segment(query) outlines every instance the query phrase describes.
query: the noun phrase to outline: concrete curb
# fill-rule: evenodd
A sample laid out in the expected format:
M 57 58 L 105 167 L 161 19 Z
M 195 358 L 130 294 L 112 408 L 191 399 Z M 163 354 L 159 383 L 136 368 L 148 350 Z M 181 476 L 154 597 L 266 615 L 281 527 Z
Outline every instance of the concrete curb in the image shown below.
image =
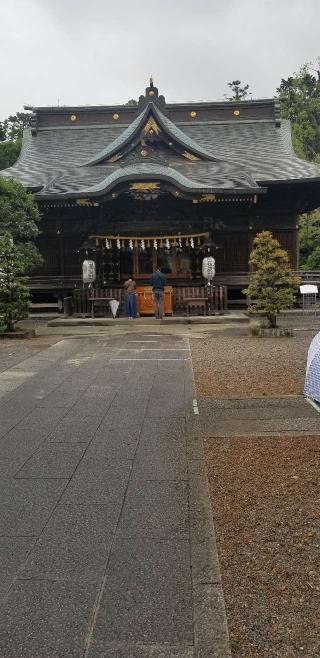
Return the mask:
M 185 365 L 186 382 L 185 397 L 186 409 L 191 411 L 186 414 L 187 432 L 187 452 L 189 495 L 190 533 L 192 581 L 194 619 L 194 658 L 231 658 L 228 628 L 217 546 L 204 455 L 204 451 L 199 418 L 193 411 L 193 401 L 196 396 L 192 370 Z

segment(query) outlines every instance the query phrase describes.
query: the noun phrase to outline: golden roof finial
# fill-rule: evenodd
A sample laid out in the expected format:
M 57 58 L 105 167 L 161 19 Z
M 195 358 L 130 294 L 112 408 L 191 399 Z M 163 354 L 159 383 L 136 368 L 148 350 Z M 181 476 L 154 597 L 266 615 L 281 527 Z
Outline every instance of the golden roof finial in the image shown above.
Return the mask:
M 154 76 L 150 75 L 150 87 L 153 87 L 153 77 Z

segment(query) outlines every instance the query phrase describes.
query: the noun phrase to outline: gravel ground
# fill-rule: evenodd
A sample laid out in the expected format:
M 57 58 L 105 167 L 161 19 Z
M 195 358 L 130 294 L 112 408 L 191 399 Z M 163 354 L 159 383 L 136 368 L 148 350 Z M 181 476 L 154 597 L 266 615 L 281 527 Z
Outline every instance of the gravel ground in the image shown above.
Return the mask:
M 206 439 L 205 446 L 208 475 L 226 603 L 232 653 L 237 658 L 320 658 L 320 531 L 319 494 L 320 436 L 281 436 L 275 432 L 275 436 L 263 436 Z M 203 341 L 190 340 L 198 398 L 205 396 L 219 398 L 300 395 L 303 390 L 307 353 L 310 342 L 317 330 L 295 332 L 294 338 L 270 339 L 219 336 L 205 337 Z
M 16 365 L 31 356 L 56 343 L 58 339 L 56 336 L 49 337 L 37 337 L 25 340 L 9 339 L 10 340 L 0 339 L 0 373 Z
M 319 621 L 320 599 L 319 471 L 320 461 L 320 437 L 291 437 L 214 439 L 205 443 L 208 472 L 226 602 L 232 652 L 237 658 L 298 658 L 306 656 L 314 658 L 320 656 L 320 626 Z
M 205 395 L 216 397 L 276 396 L 277 395 L 302 394 L 303 388 L 307 353 L 310 342 L 316 331 L 302 331 L 296 333 L 293 338 L 257 338 L 249 336 L 240 337 L 214 336 L 206 337 L 202 340 L 190 340 L 197 392 L 198 396 Z

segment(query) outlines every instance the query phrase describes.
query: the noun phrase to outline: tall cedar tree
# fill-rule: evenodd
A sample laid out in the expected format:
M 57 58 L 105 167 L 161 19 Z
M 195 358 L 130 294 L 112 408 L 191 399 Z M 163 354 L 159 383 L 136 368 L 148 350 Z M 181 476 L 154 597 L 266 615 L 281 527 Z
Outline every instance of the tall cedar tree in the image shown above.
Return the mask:
M 277 314 L 283 309 L 292 307 L 294 302 L 294 289 L 299 285 L 299 277 L 293 274 L 290 265 L 288 254 L 285 250 L 281 248 L 280 243 L 275 239 L 270 231 L 262 231 L 254 238 L 253 245 L 253 249 L 250 256 L 249 263 L 252 269 L 250 277 L 250 285 L 242 292 L 250 299 L 250 310 L 257 311 L 262 311 L 266 318 L 269 327 L 277 327 Z
M 0 170 L 7 168 L 13 165 L 18 158 L 21 148 L 24 129 L 29 126 L 31 113 L 18 112 L 16 115 L 12 115 L 0 123 Z
M 301 67 L 299 71 L 286 79 L 282 79 L 279 87 L 277 90 L 279 96 L 281 112 L 281 117 L 290 119 L 292 127 L 293 146 L 298 156 L 305 159 L 320 162 L 320 57 L 318 59 L 314 69 L 312 63 L 308 63 Z
M 19 320 L 27 317 L 29 308 L 29 299 L 30 295 L 29 290 L 26 284 L 26 280 L 23 275 L 28 265 L 28 260 L 25 253 L 21 250 L 21 246 L 15 245 L 11 234 L 7 232 L 0 236 L 0 321 L 5 331 L 13 332 L 15 328 L 15 323 Z

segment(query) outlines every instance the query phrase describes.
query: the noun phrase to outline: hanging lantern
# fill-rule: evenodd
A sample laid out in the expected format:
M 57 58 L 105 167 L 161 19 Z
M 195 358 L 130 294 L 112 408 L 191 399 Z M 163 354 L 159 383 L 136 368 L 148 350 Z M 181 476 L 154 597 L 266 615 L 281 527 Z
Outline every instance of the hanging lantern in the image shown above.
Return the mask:
M 141 241 L 141 250 L 144 251 L 145 251 L 145 241 L 143 238 Z
M 189 246 L 189 241 L 187 237 L 185 244 L 187 245 L 185 246 Z
M 122 248 L 125 248 L 125 242 L 126 241 L 122 240 Z
M 170 242 L 168 238 L 167 238 L 165 242 L 166 248 L 168 250 L 170 250 Z
M 133 241 L 131 238 L 129 241 L 129 246 L 130 250 L 133 250 Z
M 121 247 L 120 243 L 120 239 L 117 239 L 116 242 L 117 248 L 119 251 Z
M 163 241 L 161 238 L 160 243 L 160 248 L 163 248 Z
M 147 243 L 147 247 L 150 248 L 150 240 L 148 239 Z
M 110 249 L 110 243 L 108 239 L 106 237 L 105 243 L 106 249 Z
M 180 237 L 178 240 L 179 247 L 182 249 L 182 241 Z
M 199 235 L 197 243 L 199 247 L 200 245 L 200 237 Z
M 154 239 L 153 244 L 155 250 L 159 249 L 158 248 L 158 243 L 156 239 Z
M 208 256 L 203 259 L 202 264 L 202 274 L 205 279 L 209 282 L 214 278 L 215 274 L 215 260 L 212 256 Z
M 193 250 L 194 248 L 194 240 L 191 236 L 190 241 L 190 246 Z
M 91 283 L 95 281 L 96 277 L 96 269 L 95 262 L 92 260 L 84 260 L 82 266 L 82 275 L 83 283 Z

